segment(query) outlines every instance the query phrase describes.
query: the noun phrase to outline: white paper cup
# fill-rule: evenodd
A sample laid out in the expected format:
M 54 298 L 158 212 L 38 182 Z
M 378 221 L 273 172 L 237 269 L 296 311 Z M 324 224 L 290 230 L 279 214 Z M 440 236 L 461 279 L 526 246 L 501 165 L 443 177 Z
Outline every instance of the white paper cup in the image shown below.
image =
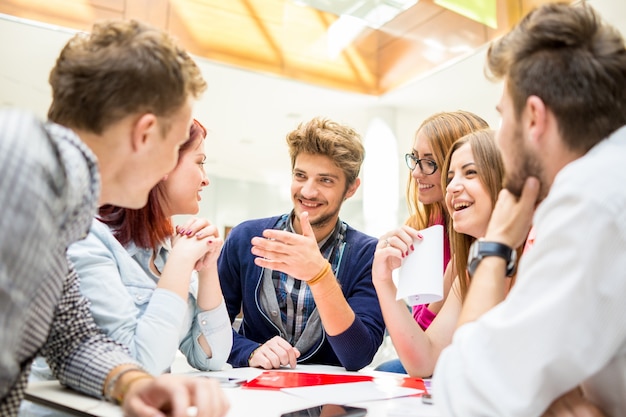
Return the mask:
M 436 225 L 420 231 L 423 237 L 421 241 L 417 240 L 413 243 L 415 250 L 404 259 L 398 274 L 396 299 L 405 299 L 409 305 L 427 304 L 441 300 L 443 295 L 443 225 Z

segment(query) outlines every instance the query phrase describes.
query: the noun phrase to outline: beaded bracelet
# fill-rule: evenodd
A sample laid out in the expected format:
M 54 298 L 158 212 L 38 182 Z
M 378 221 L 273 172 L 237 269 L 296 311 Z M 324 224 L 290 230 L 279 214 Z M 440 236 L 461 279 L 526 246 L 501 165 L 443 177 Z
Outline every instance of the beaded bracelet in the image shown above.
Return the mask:
M 325 264 L 317 275 L 316 275 L 311 279 L 307 281 L 307 283 L 310 287 L 318 282 L 330 271 L 331 267 L 330 263 L 329 263 L 326 259 Z

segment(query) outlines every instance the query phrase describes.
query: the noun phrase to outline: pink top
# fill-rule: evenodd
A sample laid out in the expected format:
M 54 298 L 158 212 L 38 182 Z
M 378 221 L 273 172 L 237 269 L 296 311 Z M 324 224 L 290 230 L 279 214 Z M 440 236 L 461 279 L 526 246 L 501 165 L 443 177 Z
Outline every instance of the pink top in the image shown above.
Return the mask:
M 413 306 L 413 316 L 416 321 L 423 330 L 427 329 L 435 318 L 436 314 L 430 311 L 427 305 L 423 304 L 424 305 L 417 305 Z M 449 262 L 451 257 L 450 248 L 449 236 L 447 232 L 446 222 L 444 221 L 443 216 L 432 223 L 432 225 L 442 224 L 444 232 L 444 245 L 443 268 L 445 269 Z
M 526 241 L 524 246 L 523 253 L 526 253 L 533 246 L 535 239 L 536 231 L 534 226 L 532 226 L 527 237 Z

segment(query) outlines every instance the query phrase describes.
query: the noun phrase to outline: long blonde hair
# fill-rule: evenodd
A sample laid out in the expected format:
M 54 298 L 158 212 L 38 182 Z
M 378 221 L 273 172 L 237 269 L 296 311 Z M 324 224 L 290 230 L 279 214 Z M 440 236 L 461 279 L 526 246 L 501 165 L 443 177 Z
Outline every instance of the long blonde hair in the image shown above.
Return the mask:
M 504 172 L 504 166 L 500 152 L 495 143 L 494 131 L 486 129 L 468 134 L 457 140 L 451 147 L 442 166 L 442 173 L 447 173 L 450 167 L 451 158 L 455 151 L 467 144 L 471 147 L 478 178 L 488 191 L 493 208 L 503 184 Z M 460 278 L 466 279 L 459 279 L 461 298 L 463 301 L 469 288 L 469 277 L 467 273 L 467 261 L 470 246 L 477 239 L 469 235 L 454 231 L 451 219 L 448 219 L 448 231 L 453 257 L 453 261 Z M 445 189 L 447 185 L 447 177 L 442 175 L 442 188 Z
M 415 137 L 421 133 L 426 137 L 432 150 L 433 158 L 438 167 L 442 166 L 447 153 L 454 142 L 461 137 L 476 130 L 490 128 L 486 121 L 471 112 L 459 110 L 460 111 L 436 113 L 424 120 L 416 132 Z M 423 229 L 433 224 L 433 222 L 439 219 L 446 221 L 448 217 L 444 201 L 427 204 L 422 204 L 419 200 L 419 188 L 417 182 L 409 171 L 406 193 L 409 212 L 409 217 L 406 224 L 418 230 Z

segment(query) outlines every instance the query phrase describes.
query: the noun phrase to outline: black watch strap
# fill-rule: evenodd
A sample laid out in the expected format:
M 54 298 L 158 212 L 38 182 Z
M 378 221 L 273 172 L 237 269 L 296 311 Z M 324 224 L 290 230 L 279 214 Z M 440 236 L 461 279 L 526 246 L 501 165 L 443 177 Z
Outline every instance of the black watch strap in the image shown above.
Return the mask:
M 467 266 L 470 277 L 473 276 L 478 265 L 485 257 L 492 256 L 496 256 L 504 259 L 507 264 L 506 267 L 506 276 L 512 276 L 515 271 L 517 253 L 510 247 L 502 243 L 482 240 L 477 240 L 471 246 L 468 258 L 468 264 Z

